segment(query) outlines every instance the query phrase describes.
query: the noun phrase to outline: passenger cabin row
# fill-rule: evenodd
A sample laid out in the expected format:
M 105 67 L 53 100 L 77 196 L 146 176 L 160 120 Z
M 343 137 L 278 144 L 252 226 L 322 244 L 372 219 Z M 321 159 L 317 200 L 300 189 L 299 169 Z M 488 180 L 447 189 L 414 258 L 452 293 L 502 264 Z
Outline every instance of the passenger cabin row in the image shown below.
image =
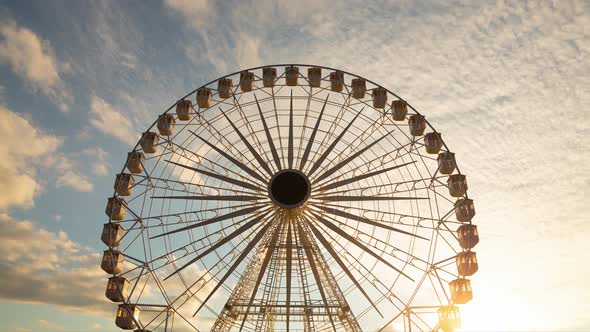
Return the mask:
M 115 275 L 109 278 L 107 284 L 105 292 L 105 297 L 113 302 L 119 302 L 119 303 L 127 301 L 129 297 L 130 281 L 124 277 Z M 139 306 L 128 304 L 120 304 L 118 308 L 115 325 L 122 329 L 128 330 L 135 329 L 137 326 L 135 322 L 139 320 L 139 314 L 141 310 Z M 116 250 L 109 249 L 109 250 L 104 251 L 101 267 L 104 271 L 110 274 L 117 274 L 121 273 L 124 261 L 124 257 L 122 253 Z M 104 230 L 103 232 L 103 243 L 104 241 Z M 143 330 L 135 330 L 138 331 L 145 331 Z
M 217 93 L 219 98 L 224 99 L 231 98 L 234 90 L 233 81 L 229 78 L 222 78 L 217 81 Z M 360 99 L 364 98 L 367 92 L 366 80 L 362 78 L 355 78 L 351 80 L 351 89 L 350 93 L 353 98 Z M 337 70 L 329 73 L 330 90 L 336 92 L 343 92 L 345 84 L 343 72 Z M 204 87 L 197 90 L 196 101 L 199 108 L 209 108 L 211 105 L 213 91 L 209 88 Z M 240 72 L 239 85 L 241 92 L 251 92 L 254 88 L 255 77 L 254 73 L 247 71 Z M 371 92 L 373 107 L 378 108 L 385 108 L 387 101 L 387 90 L 381 87 L 375 87 Z M 308 68 L 306 82 L 311 87 L 321 87 L 321 83 L 323 79 L 322 72 L 322 68 L 316 67 Z M 288 86 L 295 86 L 299 85 L 300 74 L 299 67 L 293 66 L 285 67 L 285 84 Z M 263 87 L 270 88 L 274 87 L 277 80 L 277 68 L 262 68 L 262 81 Z M 394 112 L 394 119 L 398 121 L 403 121 L 407 112 L 405 102 L 399 100 L 392 102 L 392 108 Z

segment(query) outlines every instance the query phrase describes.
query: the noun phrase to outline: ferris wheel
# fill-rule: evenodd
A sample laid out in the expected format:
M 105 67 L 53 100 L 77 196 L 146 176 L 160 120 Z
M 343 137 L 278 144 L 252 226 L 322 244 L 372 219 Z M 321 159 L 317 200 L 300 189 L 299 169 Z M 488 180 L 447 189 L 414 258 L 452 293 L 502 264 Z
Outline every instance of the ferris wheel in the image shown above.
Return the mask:
M 128 156 L 123 170 L 116 177 L 113 196 L 108 199 L 102 238 L 107 247 L 100 267 L 110 275 L 105 296 L 118 305 L 114 323 L 124 330 L 147 331 L 451 331 L 460 326 L 459 306 L 473 299 L 469 277 L 479 269 L 473 248 L 479 241 L 477 226 L 471 222 L 475 214 L 473 200 L 468 197 L 466 176 L 459 171 L 454 154 L 423 115 L 394 93 L 360 76 L 327 67 L 288 64 L 253 68 L 219 78 L 184 96 L 154 121 Z

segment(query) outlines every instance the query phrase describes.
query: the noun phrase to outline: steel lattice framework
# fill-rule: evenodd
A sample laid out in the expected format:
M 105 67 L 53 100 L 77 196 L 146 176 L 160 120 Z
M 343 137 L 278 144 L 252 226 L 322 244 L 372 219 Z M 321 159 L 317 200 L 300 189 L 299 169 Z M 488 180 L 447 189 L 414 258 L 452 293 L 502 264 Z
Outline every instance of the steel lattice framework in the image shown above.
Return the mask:
M 116 322 L 119 328 L 156 331 L 365 331 L 376 330 L 449 331 L 459 326 L 457 306 L 472 299 L 468 277 L 478 270 L 474 247 L 478 241 L 477 229 L 471 220 L 475 214 L 472 201 L 467 197 L 465 176 L 460 173 L 453 155 L 438 133 L 421 114 L 395 94 L 362 77 L 330 68 L 305 65 L 275 65 L 248 69 L 214 80 L 180 99 L 155 121 L 129 155 L 123 171 L 116 177 L 115 192 L 106 209 L 109 221 L 104 225 L 102 240 L 110 247 L 104 253 L 102 266 L 110 275 L 106 296 L 119 304 Z

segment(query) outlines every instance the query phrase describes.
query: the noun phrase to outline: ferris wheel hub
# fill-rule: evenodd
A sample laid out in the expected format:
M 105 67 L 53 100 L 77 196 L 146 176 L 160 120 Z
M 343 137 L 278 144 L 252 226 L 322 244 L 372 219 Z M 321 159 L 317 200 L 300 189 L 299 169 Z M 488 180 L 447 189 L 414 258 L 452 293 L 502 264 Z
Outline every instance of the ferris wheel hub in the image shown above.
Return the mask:
M 303 205 L 310 195 L 311 191 L 311 185 L 307 176 L 299 170 L 291 169 L 281 170 L 273 175 L 269 182 L 268 189 L 269 196 L 274 203 L 280 207 L 285 208 L 295 208 Z

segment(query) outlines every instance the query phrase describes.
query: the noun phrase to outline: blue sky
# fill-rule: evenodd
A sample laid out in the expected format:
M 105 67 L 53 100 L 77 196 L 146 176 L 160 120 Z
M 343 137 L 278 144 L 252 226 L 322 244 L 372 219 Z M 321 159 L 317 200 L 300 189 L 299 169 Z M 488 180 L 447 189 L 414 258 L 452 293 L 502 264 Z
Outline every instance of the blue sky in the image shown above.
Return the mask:
M 482 265 L 473 283 L 477 298 L 464 309 L 467 328 L 482 330 L 590 330 L 590 269 L 585 262 L 590 225 L 584 209 L 588 206 L 590 122 L 590 3 L 586 1 L 442 2 L 421 1 L 337 2 L 210 1 L 167 0 L 163 1 L 16 1 L 0 3 L 0 152 L 5 156 L 0 161 L 0 267 L 0 331 L 113 331 L 113 308 L 103 297 L 105 278 L 98 267 L 105 198 L 112 193 L 113 176 L 121 170 L 126 154 L 156 117 L 187 92 L 224 74 L 253 66 L 278 63 L 313 63 L 338 68 L 369 78 L 396 92 L 424 114 L 456 151 L 462 170 L 470 176 L 470 194 L 477 202 L 481 241 L 477 252 Z

